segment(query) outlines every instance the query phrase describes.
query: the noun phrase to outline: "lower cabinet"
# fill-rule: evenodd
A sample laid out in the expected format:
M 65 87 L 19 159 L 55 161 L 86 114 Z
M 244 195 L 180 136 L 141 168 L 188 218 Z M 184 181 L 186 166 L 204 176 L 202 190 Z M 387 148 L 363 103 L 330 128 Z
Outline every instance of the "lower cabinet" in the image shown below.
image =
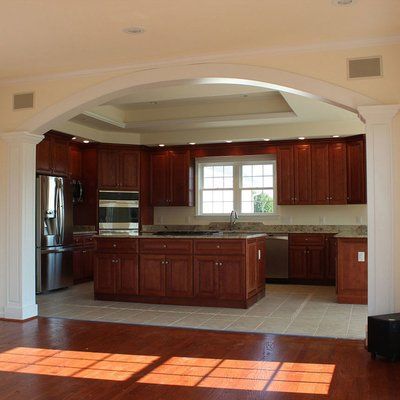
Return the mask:
M 94 272 L 94 289 L 95 293 L 104 294 L 115 294 L 116 290 L 116 262 L 117 258 L 113 255 L 109 254 L 97 254 L 95 259 Z
M 139 282 L 138 259 L 138 254 L 124 254 L 116 256 L 116 293 L 120 294 L 135 295 L 139 295 Z
M 244 277 L 244 259 L 240 256 L 218 256 L 196 255 L 194 259 L 195 296 L 206 298 L 214 298 L 228 300 L 240 300 L 244 298 L 244 287 L 243 283 Z
M 165 296 L 165 256 L 161 255 L 149 255 L 140 255 L 140 266 L 139 270 L 140 280 L 140 287 L 139 291 L 140 295 L 147 296 Z
M 333 283 L 335 280 L 335 259 L 331 250 L 333 236 L 324 234 L 290 234 L 289 251 L 289 278 L 296 281 L 302 281 L 324 283 Z
M 84 235 L 74 235 L 74 242 L 76 246 L 73 252 L 73 275 L 74 283 L 80 283 L 89 281 L 93 279 L 93 269 L 95 249 L 95 243 L 92 236 Z
M 166 295 L 170 297 L 192 297 L 194 292 L 193 287 L 193 257 L 190 255 L 168 255 L 166 258 Z

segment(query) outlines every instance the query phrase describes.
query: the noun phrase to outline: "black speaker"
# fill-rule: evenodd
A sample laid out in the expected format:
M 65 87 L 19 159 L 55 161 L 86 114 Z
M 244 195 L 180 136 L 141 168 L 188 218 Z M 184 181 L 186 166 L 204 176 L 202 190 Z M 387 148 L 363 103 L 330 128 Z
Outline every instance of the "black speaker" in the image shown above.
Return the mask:
M 371 354 L 371 358 L 375 359 L 377 355 L 389 358 L 394 361 L 400 357 L 400 313 L 393 314 L 388 314 L 368 317 L 368 350 Z

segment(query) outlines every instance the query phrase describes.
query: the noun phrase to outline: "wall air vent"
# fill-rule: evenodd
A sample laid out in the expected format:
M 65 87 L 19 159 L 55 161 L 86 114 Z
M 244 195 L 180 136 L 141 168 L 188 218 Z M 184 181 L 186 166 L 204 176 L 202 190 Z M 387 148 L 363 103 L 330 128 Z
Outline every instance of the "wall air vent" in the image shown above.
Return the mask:
M 34 104 L 34 94 L 35 93 L 32 92 L 28 93 L 24 93 L 14 94 L 13 99 L 13 108 L 14 110 L 25 109 L 29 109 L 33 108 Z
M 374 77 L 378 77 L 382 76 L 382 59 L 379 55 L 375 57 L 357 58 L 347 60 L 348 74 L 348 79 L 363 78 Z

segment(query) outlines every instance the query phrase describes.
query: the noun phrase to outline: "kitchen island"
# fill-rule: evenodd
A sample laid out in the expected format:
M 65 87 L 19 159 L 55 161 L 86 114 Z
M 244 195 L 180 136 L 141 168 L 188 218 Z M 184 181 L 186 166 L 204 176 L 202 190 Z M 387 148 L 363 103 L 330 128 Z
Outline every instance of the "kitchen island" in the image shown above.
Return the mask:
M 248 234 L 228 233 L 209 235 L 199 235 L 194 232 L 192 236 L 143 234 L 138 236 L 96 236 L 97 247 L 94 266 L 94 294 L 96 299 L 107 300 L 197 306 L 208 306 L 242 308 L 247 308 L 265 296 L 265 247 L 266 234 Z

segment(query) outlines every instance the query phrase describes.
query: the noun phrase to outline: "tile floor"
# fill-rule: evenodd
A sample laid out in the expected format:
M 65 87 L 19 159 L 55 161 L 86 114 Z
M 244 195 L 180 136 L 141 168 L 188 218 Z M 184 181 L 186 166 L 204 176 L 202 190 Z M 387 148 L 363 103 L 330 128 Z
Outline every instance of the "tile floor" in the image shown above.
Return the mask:
M 164 326 L 171 326 L 204 329 L 314 336 L 361 339 L 365 338 L 365 329 L 367 313 L 367 306 L 359 305 L 337 304 L 335 300 L 335 292 L 333 287 L 293 285 L 266 285 L 266 297 L 247 310 L 224 308 L 180 306 L 104 301 L 93 300 L 93 283 L 86 283 L 74 286 L 68 289 L 37 296 L 40 316 L 127 323 Z

